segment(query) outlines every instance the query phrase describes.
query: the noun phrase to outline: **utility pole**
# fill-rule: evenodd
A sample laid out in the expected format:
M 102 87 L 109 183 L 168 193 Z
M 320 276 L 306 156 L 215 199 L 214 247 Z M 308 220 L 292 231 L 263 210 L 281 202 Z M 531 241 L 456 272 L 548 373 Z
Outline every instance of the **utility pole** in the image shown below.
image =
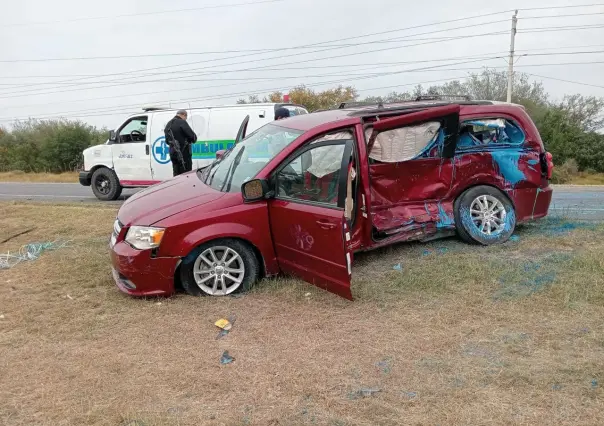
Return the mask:
M 517 30 L 517 18 L 518 10 L 517 9 L 512 17 L 511 39 L 510 44 L 510 51 L 508 69 L 507 97 L 507 102 L 510 103 L 512 99 L 513 72 L 514 57 L 514 53 L 515 37 Z

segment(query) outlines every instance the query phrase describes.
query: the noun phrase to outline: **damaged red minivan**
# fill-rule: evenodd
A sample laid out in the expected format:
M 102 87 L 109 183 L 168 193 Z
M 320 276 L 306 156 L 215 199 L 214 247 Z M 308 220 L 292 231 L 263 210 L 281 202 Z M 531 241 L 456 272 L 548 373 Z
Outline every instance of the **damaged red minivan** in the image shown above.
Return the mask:
M 397 104 L 353 106 L 342 105 L 337 109 L 298 116 L 268 124 L 246 137 L 247 118 L 241 126 L 236 145 L 209 166 L 145 189 L 128 199 L 119 210 L 110 243 L 114 277 L 119 289 L 134 296 L 171 295 L 179 285 L 189 294 L 222 296 L 249 289 L 260 277 L 287 273 L 351 300 L 352 254 L 403 241 L 426 240 L 457 234 L 467 242 L 486 245 L 508 241 L 518 223 L 546 216 L 553 193 L 549 183 L 553 167 L 551 155 L 546 152 L 536 127 L 521 106 L 487 101 L 446 102 L 421 100 Z

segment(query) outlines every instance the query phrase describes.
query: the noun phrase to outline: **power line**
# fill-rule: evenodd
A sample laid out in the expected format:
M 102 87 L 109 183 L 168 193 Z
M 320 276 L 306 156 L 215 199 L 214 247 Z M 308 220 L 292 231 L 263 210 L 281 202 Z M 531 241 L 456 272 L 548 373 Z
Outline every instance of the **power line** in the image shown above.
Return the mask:
M 452 61 L 468 59 L 482 59 L 487 60 L 493 57 L 486 54 L 480 55 L 424 60 L 375 63 L 368 69 L 373 69 L 377 67 L 388 66 L 416 64 L 423 63 Z M 288 68 L 284 67 L 260 70 L 254 71 L 274 71 L 297 70 L 318 69 L 337 68 L 360 67 L 358 66 L 366 67 L 368 64 L 345 64 L 341 65 L 330 65 L 298 67 L 292 67 Z M 21 105 L 13 108 L 31 107 L 53 105 L 65 103 L 82 102 L 88 102 L 94 100 L 113 99 L 115 96 L 100 97 L 80 99 L 66 101 Z M 152 92 L 129 94 L 127 96 L 136 96 L 160 93 L 167 93 L 181 91 L 194 90 L 204 88 L 213 88 L 218 86 L 206 86 L 198 88 L 190 88 L 166 90 L 159 92 L 156 90 Z M 227 72 L 241 72 L 241 70 L 231 70 Z M 504 54 L 507 52 L 492 52 Z M 308 76 L 298 76 L 304 78 Z
M 375 49 L 368 51 L 357 52 L 340 55 L 332 56 L 328 58 L 315 58 L 303 60 L 297 60 L 293 62 L 285 63 L 280 63 L 283 65 L 305 63 L 323 60 L 367 54 L 399 49 L 403 48 L 436 43 L 441 41 L 429 41 L 415 44 Z M 301 55 L 300 53 L 295 53 L 272 58 L 263 58 L 252 60 L 236 62 L 218 65 L 218 67 L 223 66 L 229 66 L 269 60 L 280 59 L 293 56 L 298 57 Z M 31 89 L 27 90 L 14 92 L 6 92 L 0 93 L 6 98 L 22 97 L 26 93 L 37 92 L 40 89 Z M 27 96 L 33 96 L 83 90 L 83 89 L 74 89 L 60 90 L 52 92 L 47 92 L 33 93 Z M 91 87 L 84 88 L 88 90 L 117 86 L 130 84 L 129 83 L 121 83 L 90 88 Z M 321 49 L 311 52 L 306 52 L 302 54 L 318 53 L 334 50 L 334 48 Z M 477 36 L 473 34 L 471 35 L 459 36 L 451 39 L 459 39 L 473 37 Z M 216 65 L 212 66 L 208 66 L 196 69 L 200 70 L 216 68 Z M 252 68 L 255 69 L 263 69 L 275 65 L 271 65 Z M 207 75 L 222 73 L 224 71 L 220 70 L 212 73 L 208 73 Z M 448 31 L 452 29 L 433 31 L 430 33 Z M 247 71 L 245 68 L 239 71 Z M 16 95 L 17 96 L 7 96 L 5 95 Z M 458 28 L 467 28 L 465 26 Z
M 54 84 L 64 84 L 68 86 L 75 86 L 91 84 L 100 84 L 127 80 L 144 77 L 168 74 L 173 75 L 175 71 L 162 72 L 147 74 L 142 74 L 134 76 L 115 79 L 102 81 L 95 81 L 78 83 L 66 82 L 44 82 L 46 83 L 37 82 L 28 84 L 26 83 L 17 84 L 5 83 L 13 88 L 25 87 Z M 501 31 L 492 33 L 474 34 L 459 36 L 435 38 L 428 38 L 424 40 L 438 42 L 456 40 L 464 38 L 468 38 L 507 34 L 507 31 Z M 253 68 L 235 70 L 221 70 L 213 72 L 196 72 L 192 74 L 205 75 L 221 74 L 227 72 L 255 71 L 267 69 L 265 67 Z M 40 89 L 35 89 L 13 92 L 6 92 L 0 93 L 6 95 L 15 93 L 19 94 L 54 88 L 60 88 L 60 86 L 55 87 L 44 87 Z M 190 74 L 198 69 L 176 71 L 179 73 L 186 73 Z M 361 45 L 370 44 L 375 42 L 367 42 L 354 45 L 344 46 L 347 47 L 357 47 Z M 176 80 L 187 81 L 182 79 L 186 77 L 172 77 L 168 80 L 172 81 Z M 392 40 L 387 39 L 376 41 L 377 42 L 392 42 Z M 394 48 L 412 47 L 416 45 L 399 46 Z M 311 59 L 310 61 L 321 60 L 325 58 Z M 422 39 L 413 39 L 407 41 L 416 41 Z M 143 83 L 146 81 L 132 82 L 133 83 Z M 213 67 L 205 67 L 201 69 L 215 68 Z M 249 63 L 247 60 L 239 63 Z M 363 52 L 366 53 L 373 53 L 374 51 Z M 422 44 L 431 44 L 429 43 L 419 43 Z M 290 56 L 298 56 L 296 55 L 287 55 Z M 104 88 L 105 86 L 99 86 Z M 298 63 L 299 61 L 293 62 Z
M 298 53 L 269 58 L 261 58 L 250 60 L 210 66 L 206 66 L 201 68 L 196 68 L 196 70 L 210 69 L 218 67 L 280 59 L 287 57 L 297 57 L 302 54 L 303 55 L 339 49 L 341 47 L 333 47 L 331 48 L 315 50 L 310 52 Z M 461 18 L 453 20 L 440 22 L 439 24 L 425 24 L 401 29 L 391 30 L 368 34 L 361 36 L 354 36 L 334 40 L 319 42 L 309 45 L 304 45 L 304 47 L 313 46 L 317 46 L 329 43 L 367 37 L 428 26 L 454 22 L 459 21 Z M 187 63 L 165 66 L 156 67 L 148 69 L 108 74 L 106 76 L 115 75 L 131 74 L 135 72 L 155 70 L 204 63 L 252 56 L 253 54 L 245 54 L 224 58 L 218 58 L 205 61 L 198 61 Z M 464 26 L 407 35 L 399 38 L 408 38 L 426 34 L 431 34 L 459 29 L 467 29 L 466 24 Z M 363 52 L 337 56 L 335 57 L 351 56 L 359 54 L 372 53 L 398 48 L 410 47 L 430 43 L 429 42 L 412 45 L 402 46 L 391 48 L 377 49 L 367 52 Z M 2 95 L 28 93 L 37 91 L 37 89 L 32 89 L 16 92 L 3 92 Z M 507 20 L 501 20 L 482 23 L 483 25 L 501 22 L 507 22 Z M 74 79 L 53 82 L 53 84 L 66 82 L 71 83 Z M 318 58 L 299 62 L 309 62 L 326 59 L 324 58 Z M 86 77 L 76 79 L 74 80 L 79 81 L 89 79 Z M 470 19 L 483 17 L 484 15 L 465 18 Z M 472 37 L 477 36 L 473 34 L 457 38 Z M 48 94 L 47 91 L 41 94 Z M 50 89 L 54 87 L 49 87 L 45 89 Z M 264 68 L 260 66 L 258 69 Z M 130 78 L 137 78 L 135 76 Z
M 604 14 L 604 12 L 593 12 L 591 13 L 567 14 L 559 15 L 545 15 L 547 16 L 542 15 L 536 16 L 518 17 L 519 20 L 534 19 L 550 19 L 555 18 L 572 17 L 585 16 L 600 15 Z
M 224 4 L 182 9 L 176 9 L 152 12 L 143 12 L 131 14 L 115 15 L 111 16 L 89 17 L 77 18 L 65 20 L 20 23 L 3 25 L 4 28 L 11 27 L 18 27 L 36 25 L 61 24 L 64 23 L 96 20 L 115 19 L 129 17 L 137 17 L 161 14 L 162 15 L 174 13 L 189 12 L 205 10 L 243 6 L 251 6 L 263 4 L 283 2 L 289 0 L 260 0 L 260 1 L 241 3 Z
M 28 96 L 33 96 L 60 93 L 84 90 L 89 90 L 128 85 L 135 84 L 142 84 L 165 81 L 174 82 L 201 81 L 214 81 L 213 79 L 203 80 L 187 80 L 185 75 L 184 77 L 173 77 L 165 79 L 139 81 L 135 82 L 130 81 L 112 84 L 104 84 L 112 80 L 101 82 L 91 82 L 87 84 L 102 84 L 102 86 L 78 88 L 71 89 L 57 90 L 50 92 L 33 93 Z M 564 52 L 546 53 L 527 53 L 519 55 L 523 57 L 532 56 L 551 56 L 564 55 L 587 54 L 604 53 L 604 49 L 597 51 Z M 5 92 L 1 94 L 7 98 L 16 98 L 26 96 L 24 93 L 35 92 L 40 89 L 31 89 L 31 90 L 12 92 Z M 247 69 L 231 70 L 227 72 L 236 72 L 266 70 L 266 66 Z M 301 61 L 297 61 L 283 64 L 281 65 L 296 64 L 321 60 L 325 58 L 317 58 Z M 368 53 L 374 53 L 372 52 L 357 52 L 350 54 L 336 56 L 332 58 Z M 211 73 L 199 73 L 202 75 L 210 75 L 222 73 L 226 71 L 218 71 Z M 382 50 L 396 49 L 404 47 L 412 47 L 407 45 Z M 477 34 L 479 35 L 463 36 L 459 37 L 482 36 L 486 34 Z M 424 61 L 410 61 L 406 63 L 419 62 Z M 15 94 L 15 96 L 7 96 L 5 95 Z M 419 43 L 423 45 L 428 43 Z M 279 69 L 288 69 L 282 67 Z M 165 73 L 156 73 L 160 75 Z M 119 79 L 114 81 L 121 81 Z M 324 66 L 326 69 L 328 66 Z M 248 79 L 254 79 L 253 77 Z
M 1 79 L 48 78 L 82 77 L 103 77 L 112 75 L 114 74 L 62 74 L 60 75 L 4 75 L 0 76 Z M 604 47 L 604 44 L 590 44 L 588 45 L 575 45 L 569 46 L 545 47 L 530 49 L 516 49 L 516 52 L 527 52 L 547 50 L 574 49 L 601 47 Z M 279 67 L 279 68 L 256 70 L 247 70 L 250 71 L 258 71 L 271 70 L 280 71 L 286 69 L 328 68 L 329 67 L 349 67 L 364 66 L 367 64 L 345 64 L 341 65 L 326 65 L 318 67 L 288 68 Z M 179 73 L 197 74 L 192 70 L 185 70 L 181 71 L 173 71 Z M 374 63 L 375 65 L 388 64 L 399 64 L 404 62 L 397 62 L 393 63 Z M 240 72 L 237 70 L 224 70 L 223 73 L 236 72 Z M 151 74 L 143 74 L 138 76 L 155 75 L 164 74 L 162 73 L 155 73 Z M 450 59 L 436 59 L 430 61 L 439 61 L 448 60 Z M 46 84 L 57 84 L 60 82 L 51 82 L 43 83 Z M 490 52 L 493 53 L 507 53 L 507 51 L 502 51 L 500 52 Z M 411 61 L 403 63 L 416 63 L 417 61 Z M 425 61 L 418 61 L 421 62 L 427 62 Z
M 323 82 L 318 82 L 312 85 L 335 84 L 348 81 L 362 80 L 366 79 L 399 74 L 417 71 L 422 71 L 430 69 L 468 63 L 476 62 L 484 60 L 484 58 L 477 59 L 450 64 L 435 65 L 416 69 L 393 71 L 394 72 L 377 73 L 369 75 L 364 75 L 357 77 L 343 80 L 341 79 Z M 286 90 L 291 86 L 283 88 L 273 88 L 257 89 L 255 92 L 262 91 Z M 227 94 L 219 95 L 218 99 L 228 96 L 238 96 L 242 93 L 235 93 L 233 94 Z M 55 115 L 66 114 L 73 112 L 81 112 L 87 110 L 79 110 L 75 111 L 69 111 L 55 114 Z M 207 87 L 202 87 L 198 88 L 187 88 L 188 91 L 192 90 L 209 88 Z M 208 98 L 197 98 L 193 100 L 206 99 L 212 99 L 216 97 L 212 97 Z M 104 109 L 102 108 L 89 109 L 92 110 L 99 111 Z M 164 101 L 155 101 L 162 103 L 171 101 L 168 100 Z M 500 56 L 492 58 L 494 59 L 504 57 Z M 134 106 L 141 104 L 130 104 Z M 111 106 L 106 108 L 112 108 Z M 230 87 L 231 85 L 226 85 Z M 122 106 L 121 108 L 126 106 Z
M 73 115 L 69 117 L 73 118 L 92 117 L 113 115 L 131 113 L 132 109 L 120 109 L 98 114 L 97 113 L 89 114 Z M 402 84 L 396 85 L 396 87 L 404 87 L 415 86 L 419 84 L 424 84 L 463 79 L 467 77 L 454 77 L 456 78 L 441 79 L 426 81 Z M 21 121 L 31 119 L 36 119 L 60 118 L 60 115 L 56 115 L 52 116 L 46 116 L 39 118 L 42 116 L 24 118 L 22 119 L 14 119 L 0 118 L 0 122 Z M 257 91 L 234 94 L 234 96 L 244 96 L 257 94 L 260 91 L 268 91 L 287 90 L 282 88 L 274 88 L 272 89 L 262 89 Z M 220 99 L 220 97 L 212 96 L 214 97 L 202 98 L 198 98 L 193 100 L 203 100 Z M 373 90 L 379 90 L 384 88 L 388 88 L 388 86 L 369 89 L 363 89 L 358 91 Z M 331 82 L 323 82 L 309 87 L 315 87 L 326 84 Z
M 558 81 L 570 83 L 586 86 L 591 87 L 601 88 L 604 89 L 604 86 L 591 84 L 587 83 L 570 80 L 563 79 L 546 76 L 536 74 L 528 73 L 526 73 L 532 76 Z
M 591 7 L 604 6 L 604 3 L 598 3 L 592 4 L 594 3 L 590 4 L 575 5 L 559 6 L 538 7 L 526 8 L 522 8 L 518 10 L 522 10 L 525 11 L 536 10 L 540 10 L 561 9 L 572 8 L 587 7 Z

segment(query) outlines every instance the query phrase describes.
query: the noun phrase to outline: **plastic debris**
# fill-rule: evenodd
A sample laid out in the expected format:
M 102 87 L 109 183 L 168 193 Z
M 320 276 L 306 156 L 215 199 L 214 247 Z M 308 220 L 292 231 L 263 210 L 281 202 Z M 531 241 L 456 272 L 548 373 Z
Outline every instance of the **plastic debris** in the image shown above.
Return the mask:
M 225 350 L 222 355 L 220 359 L 220 363 L 224 365 L 227 364 L 232 363 L 235 359 L 235 358 L 229 355 L 228 351 Z
M 31 243 L 21 247 L 16 254 L 12 254 L 9 252 L 5 254 L 0 254 L 0 269 L 9 269 L 22 262 L 37 260 L 43 252 L 49 250 L 53 250 L 66 247 L 69 241 L 51 241 L 53 242 L 37 243 Z
M 74 300 L 74 298 L 68 294 L 67 293 L 66 298 L 70 300 Z
M 0 319 L 4 319 L 6 317 L 2 314 L 0 314 Z
M 220 330 L 216 338 L 216 340 L 221 339 L 223 337 L 224 337 L 229 334 L 229 331 L 227 330 Z
M 376 367 L 382 371 L 382 373 L 386 374 L 390 373 L 391 369 L 391 362 L 392 362 L 390 358 L 386 358 L 376 363 Z
M 555 384 L 552 386 L 552 390 L 557 391 L 562 389 L 562 386 L 559 384 Z
M 393 270 L 400 271 L 402 271 L 402 265 L 403 264 L 399 263 L 393 266 Z
M 307 294 L 306 292 L 304 296 L 306 297 L 310 297 L 311 295 L 310 291 L 309 293 L 308 291 Z
M 216 326 L 224 330 L 228 331 L 232 328 L 232 324 L 226 319 L 220 319 L 215 322 L 215 324 Z
M 591 385 L 592 389 L 594 389 L 598 387 L 598 383 L 596 379 L 592 379 L 591 381 Z
M 412 400 L 416 398 L 417 397 L 417 393 L 415 392 L 408 392 L 404 391 L 402 394 L 404 398 L 409 399 L 407 400 Z
M 517 235 L 513 235 L 510 237 L 510 241 L 515 242 L 519 241 L 520 239 L 521 238 Z

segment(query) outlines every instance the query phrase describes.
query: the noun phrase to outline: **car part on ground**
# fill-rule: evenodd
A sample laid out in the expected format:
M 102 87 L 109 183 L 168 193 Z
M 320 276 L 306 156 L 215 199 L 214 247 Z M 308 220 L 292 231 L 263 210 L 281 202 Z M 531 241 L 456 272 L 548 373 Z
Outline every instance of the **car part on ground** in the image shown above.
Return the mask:
M 246 244 L 240 241 L 232 239 L 223 239 L 209 242 L 198 247 L 182 261 L 180 268 L 180 275 L 183 288 L 188 294 L 196 296 L 208 295 L 213 296 L 225 296 L 237 292 L 249 290 L 259 277 L 260 272 L 259 263 L 252 249 Z
M 114 171 L 104 167 L 103 167 L 96 170 L 93 174 L 91 180 L 91 184 L 93 192 L 98 199 L 104 201 L 112 201 L 118 199 L 122 191 L 122 187 Z

